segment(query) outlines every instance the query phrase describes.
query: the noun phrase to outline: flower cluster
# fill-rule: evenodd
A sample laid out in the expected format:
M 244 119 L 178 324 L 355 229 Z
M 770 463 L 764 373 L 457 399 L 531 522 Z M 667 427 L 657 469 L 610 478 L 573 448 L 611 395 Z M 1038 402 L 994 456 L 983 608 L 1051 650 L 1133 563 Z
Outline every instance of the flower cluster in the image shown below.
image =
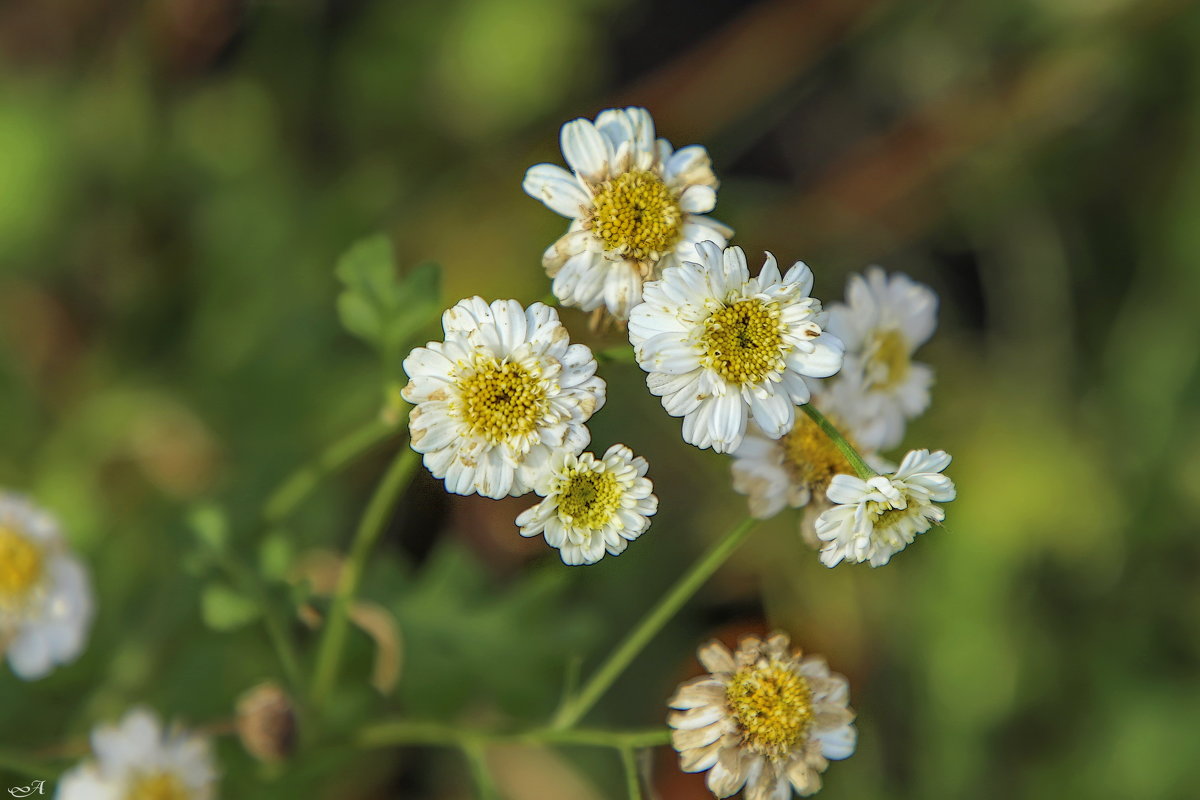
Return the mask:
M 733 489 L 747 496 L 751 516 L 769 518 L 789 507 L 806 509 L 801 531 L 828 568 L 846 562 L 881 566 L 946 516 L 942 504 L 956 499 L 955 484 L 943 473 L 952 460 L 944 451 L 911 450 L 894 467 L 885 456 L 901 444 L 908 423 L 929 407 L 933 370 L 912 357 L 936 329 L 937 297 L 929 287 L 875 267 L 850 278 L 844 301 L 825 308 L 813 295 L 813 273 L 800 261 L 783 270 L 769 251 L 755 274 L 729 228 L 709 218 L 719 185 L 704 147 L 675 148 L 659 137 L 647 110 L 627 107 L 563 125 L 560 146 L 569 170 L 541 163 L 526 172 L 523 189 L 572 222 L 542 257 L 556 303 L 593 313 L 592 328 L 622 331 L 628 341 L 613 348 L 632 357 L 668 416 L 680 418 L 683 441 L 731 457 Z M 648 529 L 659 508 L 646 459 L 619 442 L 594 455 L 589 421 L 606 406 L 607 387 L 592 349 L 573 340 L 553 303 L 467 297 L 441 314 L 442 339 L 413 349 L 403 361 L 411 447 L 450 493 L 496 499 L 533 493 L 541 498 L 514 519 L 521 537 L 542 537 L 567 565 L 587 565 L 621 553 Z M 718 797 L 776 800 L 818 792 L 828 763 L 854 754 L 857 738 L 847 679 L 778 634 L 744 638 L 734 652 L 714 640 L 698 654 L 707 673 L 681 685 L 669 701 L 668 725 L 683 771 L 706 772 L 707 787 Z M 0 651 L 21 679 L 38 679 L 82 654 L 94 612 L 90 580 L 51 516 L 16 495 L 0 493 Z M 91 735 L 92 756 L 66 773 L 57 789 L 60 800 L 211 800 L 217 795 L 217 770 L 208 740 L 135 707 L 116 725 L 99 725 Z M 551 733 L 574 725 L 668 619 L 750 529 L 747 520 L 685 575 L 580 692 L 567 693 Z M 298 747 L 298 710 L 283 689 L 269 681 L 242 696 L 235 727 L 249 753 L 269 765 L 287 760 Z M 341 574 L 314 671 L 313 706 L 333 684 L 350 602 L 368 547 Z M 284 672 L 300 672 L 295 656 L 281 646 Z

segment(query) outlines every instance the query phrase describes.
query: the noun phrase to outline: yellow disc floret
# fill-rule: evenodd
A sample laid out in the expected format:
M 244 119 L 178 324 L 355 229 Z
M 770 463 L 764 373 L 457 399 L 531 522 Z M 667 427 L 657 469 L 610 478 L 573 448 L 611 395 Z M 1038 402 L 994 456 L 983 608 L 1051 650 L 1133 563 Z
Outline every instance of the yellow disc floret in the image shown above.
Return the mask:
M 895 328 L 879 332 L 871 339 L 866 350 L 865 366 L 870 388 L 886 391 L 893 389 L 903 382 L 908 375 L 911 365 L 910 348 L 903 334 Z
M 473 371 L 459 382 L 463 418 L 467 421 L 473 434 L 484 437 L 493 445 L 513 438 L 530 434 L 536 429 L 548 410 L 545 386 L 538 377 L 520 363 L 490 357 L 476 362 Z
M 738 726 L 745 746 L 771 759 L 780 759 L 793 752 L 805 737 L 813 721 L 812 692 L 806 679 L 788 664 L 773 660 L 742 667 L 736 671 L 727 686 L 726 698 L 730 711 Z
M 711 314 L 705 322 L 701 339 L 707 365 L 727 381 L 739 385 L 758 382 L 774 371 L 781 371 L 785 368 L 783 330 L 778 305 L 752 298 L 737 301 L 723 306 Z
M 621 506 L 622 494 L 615 475 L 608 471 L 597 472 L 584 467 L 571 472 L 563 482 L 559 491 L 558 508 L 559 517 L 577 527 L 588 529 L 598 529 L 609 523 L 613 515 Z
M 133 781 L 123 800 L 190 800 L 191 794 L 183 783 L 176 775 L 164 772 L 141 775 Z
M 793 484 L 805 486 L 815 495 L 822 498 L 835 474 L 855 474 L 853 468 L 830 438 L 806 414 L 797 414 L 796 422 L 792 429 L 782 437 L 783 464 Z
M 30 538 L 21 534 L 10 528 L 0 525 L 0 607 L 18 605 L 28 598 L 41 581 L 44 570 L 43 552 Z
M 631 170 L 603 183 L 598 188 L 593 198 L 595 209 L 590 221 L 592 230 L 609 251 L 616 251 L 635 259 L 656 260 L 675 246 L 681 232 L 683 213 L 674 194 L 655 173 L 645 170 Z

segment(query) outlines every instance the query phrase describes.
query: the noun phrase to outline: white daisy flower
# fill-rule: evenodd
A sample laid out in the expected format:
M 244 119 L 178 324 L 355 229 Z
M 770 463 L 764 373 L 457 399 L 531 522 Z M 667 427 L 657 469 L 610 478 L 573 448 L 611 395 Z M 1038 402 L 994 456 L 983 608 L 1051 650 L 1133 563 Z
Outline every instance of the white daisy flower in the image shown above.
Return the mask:
M 630 309 L 641 302 L 643 281 L 657 277 L 662 269 L 690 256 L 696 243 L 709 240 L 722 247 L 733 233 L 728 227 L 704 216 L 715 207 L 717 183 L 706 148 L 693 145 L 675 151 L 665 139 L 655 139 L 654 122 L 647 110 L 632 108 L 604 110 L 594 122 L 581 118 L 564 124 L 560 137 L 562 153 L 571 171 L 552 164 L 538 164 L 526 171 L 523 190 L 572 222 L 567 233 L 546 250 L 542 263 L 553 280 L 553 293 L 563 304 L 589 311 L 604 307 L 619 320 L 628 319 Z
M 618 444 L 609 448 L 600 460 L 590 453 L 579 455 L 563 453 L 555 455 L 542 480 L 533 488 L 545 499 L 537 505 L 521 513 L 516 521 L 522 536 L 529 537 L 544 534 L 547 544 L 559 549 L 563 562 L 572 565 L 597 563 L 606 553 L 618 555 L 648 528 L 658 506 L 658 499 L 652 492 L 652 482 L 645 476 L 649 465 L 644 458 L 634 456 L 630 448 Z
M 898 446 L 902 440 L 907 421 L 921 414 L 929 405 L 933 373 L 930 366 L 912 361 L 913 352 L 929 339 L 936 327 L 938 298 L 930 288 L 902 274 L 887 275 L 880 267 L 870 267 L 864 276 L 852 275 L 848 282 L 845 303 L 830 306 L 828 329 L 845 343 L 846 362 L 833 390 L 855 402 L 846 404 L 862 445 L 884 450 Z
M 131 710 L 117 725 L 97 726 L 91 737 L 94 759 L 86 761 L 64 774 L 56 795 L 59 800 L 212 800 L 216 795 L 217 774 L 207 740 L 176 728 L 166 731 L 153 713 L 143 708 Z
M 527 493 L 555 452 L 579 453 L 591 440 L 585 423 L 605 402 L 605 382 L 596 375 L 597 364 L 588 346 L 571 343 L 555 309 L 536 302 L 527 309 L 515 300 L 497 300 L 489 305 L 476 296 L 459 302 L 442 315 L 445 340 L 414 349 L 402 364 L 410 380 L 401 392 L 404 399 L 416 406 L 410 414 L 411 447 L 424 455 L 425 466 L 437 477 L 445 479 L 446 490 L 458 494 L 476 493 L 493 498 Z
M 735 654 L 715 640 L 700 649 L 699 660 L 710 673 L 683 684 L 668 703 L 675 711 L 669 715 L 673 745 L 680 754 L 681 768 L 687 772 L 708 771 L 707 786 L 719 798 L 728 797 L 743 789 L 746 800 L 787 800 L 794 791 L 802 797 L 817 792 L 829 760 L 842 760 L 853 754 L 857 743 L 853 712 L 848 706 L 848 683 L 844 677 L 832 672 L 820 656 L 803 657 L 799 649 L 793 650 L 786 635 L 777 632 L 764 642 L 754 637 L 743 638 Z
M 811 393 L 803 377 L 827 377 L 837 372 L 842 362 L 842 342 L 822 330 L 821 302 L 809 296 L 813 274 L 799 261 L 783 276 L 770 252 L 759 275 L 752 279 L 741 247 L 722 248 L 707 242 L 696 246 L 700 262 L 666 269 L 661 280 L 646 284 L 644 302 L 632 311 L 628 333 L 652 394 L 659 395 L 668 414 L 684 417 L 683 438 L 696 446 L 727 453 L 740 446 L 750 415 L 768 438 L 781 438 L 795 423 L 795 405 L 808 402 Z
M 54 518 L 17 495 L 0 492 L 0 654 L 6 654 L 12 670 L 23 680 L 34 680 L 45 676 L 57 666 L 74 661 L 83 651 L 94 614 L 94 600 L 88 576 L 82 564 L 68 549 Z
M 876 476 L 866 480 L 850 475 L 838 475 L 833 478 L 827 492 L 828 500 L 834 505 L 819 516 L 815 524 L 817 536 L 826 543 L 820 555 L 823 564 L 832 567 L 843 561 L 859 563 L 867 561 L 874 567 L 886 565 L 891 557 L 912 542 L 916 536 L 944 520 L 945 511 L 936 504 L 955 500 L 956 492 L 953 482 L 942 473 L 952 460 L 944 451 L 917 450 L 908 452 L 894 474 Z

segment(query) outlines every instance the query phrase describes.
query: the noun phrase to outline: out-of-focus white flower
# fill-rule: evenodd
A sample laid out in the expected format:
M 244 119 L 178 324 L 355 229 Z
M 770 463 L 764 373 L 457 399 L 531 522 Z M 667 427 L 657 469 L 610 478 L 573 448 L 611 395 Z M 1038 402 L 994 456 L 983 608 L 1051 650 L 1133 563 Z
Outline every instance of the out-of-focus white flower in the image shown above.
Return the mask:
M 536 302 L 526 309 L 514 300 L 499 300 L 489 304 L 476 297 L 460 301 L 442 315 L 445 340 L 414 349 L 403 363 L 409 382 L 402 391 L 403 398 L 416 406 L 410 414 L 411 443 L 433 475 L 444 479 L 447 490 L 457 494 L 479 493 L 492 499 L 529 492 L 555 452 L 579 453 L 591 440 L 585 423 L 605 401 L 605 382 L 595 374 L 597 365 L 589 347 L 571 343 L 555 309 Z
M 842 342 L 821 329 L 823 318 L 819 301 L 809 296 L 813 274 L 799 261 L 782 277 L 774 257 L 768 253 L 760 275 L 751 279 L 743 250 L 737 246 L 723 250 L 712 242 L 697 245 L 698 262 L 666 269 L 661 280 L 646 284 L 644 302 L 633 310 L 628 330 L 640 366 L 648 373 L 647 384 L 670 415 L 683 417 L 683 439 L 699 447 L 728 453 L 740 446 L 750 416 L 769 439 L 782 437 L 795 424 L 795 405 L 809 401 L 810 391 L 803 377 L 827 377 L 837 372 L 842 362 Z
M 809 796 L 821 788 L 821 776 L 829 761 L 848 758 L 856 748 L 854 713 L 848 706 L 848 683 L 842 675 L 831 673 L 824 659 L 792 650 L 787 636 L 778 632 L 764 642 L 754 637 L 744 638 L 734 654 L 718 641 L 711 642 L 699 650 L 699 659 L 710 673 L 683 684 L 669 702 L 673 745 L 680 754 L 681 768 L 687 772 L 708 771 L 707 786 L 717 797 L 726 798 L 743 789 L 746 800 L 787 800 L 794 792 Z
M 821 562 L 832 568 L 842 561 L 862 563 L 867 560 L 874 567 L 886 565 L 891 557 L 912 542 L 916 536 L 945 519 L 945 511 L 937 504 L 955 500 L 956 492 L 953 482 L 942 473 L 952 460 L 944 451 L 917 450 L 908 452 L 894 474 L 876 476 L 866 480 L 850 475 L 836 475 L 830 483 L 826 496 L 834 505 L 819 516 L 815 525 L 817 536 L 826 543 L 821 552 Z
M 94 599 L 87 573 L 78 559 L 69 552 L 54 518 L 17 495 L 0 492 L 0 654 L 6 654 L 12 670 L 24 680 L 34 680 L 45 676 L 57 666 L 75 660 L 83 651 L 94 614 Z
M 693 145 L 676 150 L 664 139 L 655 139 L 654 121 L 644 108 L 604 110 L 594 122 L 583 118 L 566 123 L 560 132 L 561 149 L 570 171 L 544 162 L 528 169 L 522 187 L 530 195 L 571 221 L 568 231 L 545 252 L 542 263 L 553 280 L 553 293 L 563 304 L 587 311 L 604 308 L 620 321 L 628 318 L 630 309 L 641 302 L 643 281 L 657 277 L 661 269 L 691 255 L 696 242 L 711 241 L 723 247 L 733 230 L 705 216 L 715 207 L 717 183 L 706 149 Z
M 600 460 L 589 452 L 578 456 L 568 453 L 557 454 L 535 490 L 546 499 L 520 514 L 516 521 L 522 536 L 528 537 L 543 534 L 548 544 L 559 549 L 563 562 L 570 565 L 589 564 L 599 561 L 605 554 L 618 555 L 650 526 L 649 517 L 656 513 L 658 505 L 651 481 L 645 477 L 648 467 L 645 458 L 634 456 L 631 450 L 623 445 L 613 445 Z
M 898 273 L 889 276 L 880 267 L 870 267 L 863 276 L 853 275 L 848 281 L 845 304 L 830 304 L 828 329 L 843 341 L 846 347 L 844 368 L 830 387 L 863 446 L 884 450 L 900 445 L 908 421 L 922 413 L 929 405 L 933 373 L 930 366 L 912 361 L 913 352 L 930 338 L 936 327 L 938 298 L 930 288 Z
M 178 729 L 164 730 L 158 718 L 148 710 L 140 708 L 131 711 L 117 724 L 96 727 L 91 736 L 93 757 L 66 773 L 61 780 L 56 797 L 60 800 L 212 800 L 216 794 L 217 774 L 207 740 Z

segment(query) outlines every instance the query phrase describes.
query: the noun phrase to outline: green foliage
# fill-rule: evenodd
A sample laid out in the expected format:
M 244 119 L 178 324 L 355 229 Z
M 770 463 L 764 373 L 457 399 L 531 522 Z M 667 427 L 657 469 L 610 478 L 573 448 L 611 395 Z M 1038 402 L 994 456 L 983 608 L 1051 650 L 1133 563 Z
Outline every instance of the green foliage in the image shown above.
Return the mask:
M 345 288 L 336 300 L 339 316 L 346 329 L 378 349 L 388 363 L 394 362 L 410 339 L 430 323 L 441 308 L 440 287 L 440 267 L 428 261 L 417 266 L 402 279 L 398 278 L 392 245 L 385 236 L 375 236 L 356 243 L 338 261 L 335 273 Z
M 201 607 L 202 617 L 206 625 L 216 631 L 225 632 L 237 630 L 244 627 L 257 619 L 261 613 L 260 605 L 251 598 L 221 583 L 214 583 L 205 587 L 201 596 Z

